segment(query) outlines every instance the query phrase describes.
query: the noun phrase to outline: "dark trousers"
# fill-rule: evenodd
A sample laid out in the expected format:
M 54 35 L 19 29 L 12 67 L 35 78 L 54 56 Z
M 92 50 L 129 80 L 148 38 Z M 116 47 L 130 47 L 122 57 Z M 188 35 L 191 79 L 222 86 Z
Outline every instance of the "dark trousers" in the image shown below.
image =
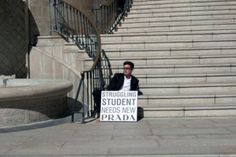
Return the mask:
M 97 89 L 93 91 L 93 94 L 95 106 L 95 113 L 96 111 L 99 115 L 100 114 L 100 110 L 101 98 L 101 93 L 102 91 L 98 89 Z

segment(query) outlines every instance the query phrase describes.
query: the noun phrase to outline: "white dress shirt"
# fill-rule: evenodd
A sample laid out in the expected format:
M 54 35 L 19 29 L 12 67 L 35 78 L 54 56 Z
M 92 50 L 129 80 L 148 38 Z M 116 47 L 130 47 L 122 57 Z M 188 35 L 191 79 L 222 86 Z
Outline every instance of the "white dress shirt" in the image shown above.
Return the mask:
M 126 76 L 124 76 L 124 82 L 122 88 L 121 87 L 120 91 L 130 91 L 131 83 L 131 76 L 130 78 L 126 78 Z

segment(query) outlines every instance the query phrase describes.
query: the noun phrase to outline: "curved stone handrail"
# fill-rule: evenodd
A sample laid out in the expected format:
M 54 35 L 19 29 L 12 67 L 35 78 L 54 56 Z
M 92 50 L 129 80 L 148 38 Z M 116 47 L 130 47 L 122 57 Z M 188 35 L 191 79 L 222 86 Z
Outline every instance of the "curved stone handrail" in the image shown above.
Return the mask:
M 69 92 L 72 88 L 72 84 L 68 81 L 62 80 L 54 80 L 44 79 L 40 80 L 34 79 L 8 79 L 5 87 L 0 87 L 0 101 L 10 99 L 8 100 L 24 99 L 31 98 L 29 99 L 40 97 L 44 97 L 55 96 L 65 94 Z M 1 83 L 4 80 L 0 80 Z
M 36 122 L 45 121 L 51 119 L 55 119 L 66 116 L 69 110 L 69 107 L 67 103 L 67 94 L 72 88 L 72 83 L 68 81 L 62 80 L 37 79 L 12 79 L 7 78 L 3 79 L 0 79 L 0 127 L 6 127 L 19 126 Z

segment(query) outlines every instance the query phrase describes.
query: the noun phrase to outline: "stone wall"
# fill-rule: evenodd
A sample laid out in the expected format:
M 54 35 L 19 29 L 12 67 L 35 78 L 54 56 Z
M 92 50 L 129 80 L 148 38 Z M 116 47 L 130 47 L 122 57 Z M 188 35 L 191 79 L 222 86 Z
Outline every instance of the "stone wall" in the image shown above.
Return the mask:
M 16 75 L 17 78 L 24 78 L 28 76 L 29 69 L 28 60 L 30 60 L 28 57 L 31 52 L 32 46 L 36 44 L 37 36 L 50 36 L 50 25 L 49 4 L 49 0 L 1 0 L 0 3 L 0 52 L 0 60 L 1 58 L 0 67 L 0 75 Z M 92 19 L 94 18 L 93 15 L 92 10 L 97 7 L 101 4 L 106 4 L 113 0 L 66 0 L 74 6 L 79 8 L 84 11 L 85 14 Z
M 73 85 L 73 90 L 69 94 L 70 97 L 74 97 L 77 91 L 78 86 L 81 78 L 80 73 L 85 70 L 89 70 L 85 68 L 84 60 L 89 57 L 83 50 L 79 50 L 77 46 L 73 44 L 67 43 L 61 38 L 58 36 L 46 36 L 42 37 L 39 37 L 37 47 L 32 48 L 30 55 L 30 77 L 33 79 L 37 78 L 38 79 L 60 79 L 69 80 Z M 87 68 L 91 68 L 93 62 L 87 61 Z
M 28 5 L 30 12 L 31 12 L 37 26 L 40 34 L 41 36 L 50 35 L 50 23 L 49 6 L 49 0 L 28 0 Z

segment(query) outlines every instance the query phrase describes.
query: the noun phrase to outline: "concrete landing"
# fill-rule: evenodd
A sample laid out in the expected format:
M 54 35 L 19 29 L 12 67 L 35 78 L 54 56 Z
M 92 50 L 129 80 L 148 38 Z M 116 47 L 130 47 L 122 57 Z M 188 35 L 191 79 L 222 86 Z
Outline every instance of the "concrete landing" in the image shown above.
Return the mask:
M 136 123 L 102 122 L 95 121 L 85 124 L 67 123 L 51 127 L 23 131 L 4 133 L 0 133 L 0 157 L 29 157 L 75 157 L 80 156 L 88 157 L 92 156 L 107 157 L 111 156 L 116 157 L 126 157 L 130 156 L 143 157 L 152 157 L 156 156 L 167 157 L 179 157 L 183 156 L 194 157 L 202 156 L 207 157 L 236 157 L 236 118 L 206 118 L 162 119 L 149 119 L 145 118 Z

